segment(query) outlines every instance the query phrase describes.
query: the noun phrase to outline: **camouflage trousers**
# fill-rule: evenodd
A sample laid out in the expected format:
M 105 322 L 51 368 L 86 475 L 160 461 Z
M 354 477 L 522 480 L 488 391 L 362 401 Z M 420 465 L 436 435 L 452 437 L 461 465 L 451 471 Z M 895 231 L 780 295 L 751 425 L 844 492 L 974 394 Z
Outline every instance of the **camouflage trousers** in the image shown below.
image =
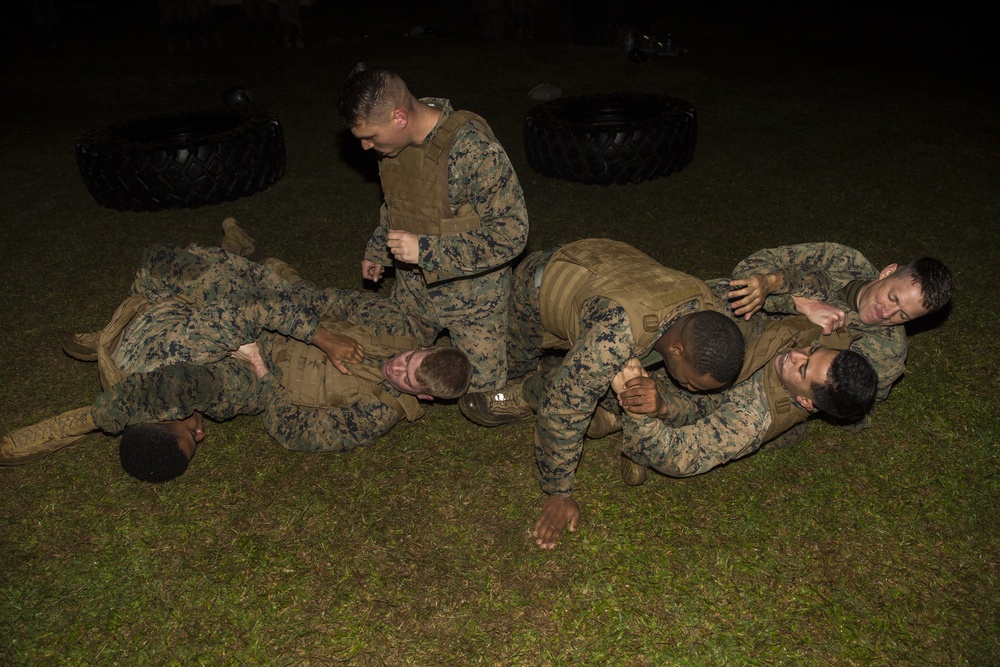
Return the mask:
M 376 335 L 401 335 L 415 337 L 421 346 L 432 346 L 439 335 L 446 331 L 453 346 L 467 354 L 474 370 L 469 391 L 490 392 L 503 388 L 507 379 L 508 318 L 507 311 L 510 289 L 510 269 L 506 267 L 477 277 L 448 281 L 428 286 L 419 272 L 397 270 L 396 281 L 388 297 L 373 296 L 350 290 L 329 290 L 334 296 L 334 302 L 326 314 L 336 318 L 349 319 L 372 328 Z
M 193 244 L 183 249 L 169 242 L 150 246 L 144 254 L 136 273 L 130 293 L 145 297 L 152 302 L 180 296 L 202 304 L 231 296 L 252 287 L 286 291 L 292 286 L 274 272 L 260 264 L 217 247 L 205 247 Z

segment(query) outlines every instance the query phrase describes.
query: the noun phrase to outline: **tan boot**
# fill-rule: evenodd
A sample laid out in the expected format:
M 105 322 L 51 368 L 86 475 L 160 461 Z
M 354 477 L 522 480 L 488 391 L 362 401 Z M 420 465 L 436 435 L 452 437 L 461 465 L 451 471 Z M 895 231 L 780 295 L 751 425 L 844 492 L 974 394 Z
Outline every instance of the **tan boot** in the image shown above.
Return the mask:
M 622 452 L 621 456 L 620 469 L 623 482 L 628 485 L 635 486 L 642 485 L 646 480 L 648 471 L 645 465 L 638 464 L 633 461 L 626 455 Z
M 594 439 L 601 439 L 612 433 L 617 432 L 622 430 L 622 424 L 621 417 L 615 413 L 607 410 L 601 407 L 597 407 L 586 432 L 587 437 Z
M 0 465 L 16 465 L 25 464 L 78 441 L 97 428 L 91 414 L 91 406 L 68 411 L 37 424 L 12 431 L 0 439 Z
M 245 232 L 239 225 L 235 218 L 229 217 L 223 221 L 222 225 L 224 233 L 224 237 L 219 246 L 232 253 L 247 257 L 251 256 L 256 250 L 256 241 Z
M 302 287 L 315 289 L 315 284 L 304 280 L 296 270 L 285 262 L 275 257 L 270 257 L 261 261 L 261 265 L 269 269 L 275 273 L 292 287 Z
M 534 412 L 528 403 L 524 400 L 522 389 L 523 381 L 516 381 L 509 384 L 500 391 L 489 393 L 468 393 L 459 400 L 459 406 L 462 413 L 473 422 L 488 427 L 517 422 L 527 420 L 534 416 Z
M 96 361 L 98 357 L 98 348 L 101 331 L 90 333 L 80 333 L 67 335 L 62 342 L 62 349 L 69 356 L 75 359 L 88 362 Z

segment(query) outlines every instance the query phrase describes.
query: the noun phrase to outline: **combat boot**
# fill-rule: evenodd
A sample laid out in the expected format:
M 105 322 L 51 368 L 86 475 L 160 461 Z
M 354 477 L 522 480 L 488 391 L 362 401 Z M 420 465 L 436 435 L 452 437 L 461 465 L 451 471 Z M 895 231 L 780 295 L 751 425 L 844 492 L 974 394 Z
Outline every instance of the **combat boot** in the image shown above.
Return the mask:
M 622 424 L 621 417 L 617 414 L 601 407 L 597 407 L 586 432 L 587 437 L 594 439 L 601 439 L 612 433 L 617 432 L 622 430 Z
M 222 226 L 224 233 L 224 237 L 220 245 L 226 251 L 245 257 L 249 257 L 257 250 L 256 241 L 245 232 L 239 225 L 235 218 L 229 217 L 223 220 Z
M 62 349 L 68 356 L 81 361 L 90 362 L 97 361 L 98 357 L 98 349 L 101 332 L 95 332 L 91 333 L 80 333 L 67 335 L 62 342 Z
M 91 407 L 72 410 L 34 425 L 14 430 L 0 439 L 0 465 L 16 465 L 25 464 L 78 441 L 97 428 L 91 414 Z
M 480 425 L 490 427 L 527 420 L 534 416 L 534 412 L 524 398 L 522 389 L 523 381 L 517 381 L 509 384 L 500 391 L 490 393 L 480 392 L 468 393 L 459 400 L 460 411 L 470 420 Z
M 641 485 L 646 481 L 647 475 L 647 467 L 636 463 L 623 453 L 621 455 L 620 469 L 623 482 L 628 485 L 633 486 Z
M 285 262 L 275 257 L 270 257 L 262 260 L 261 265 L 271 270 L 281 278 L 287 282 L 292 287 L 297 288 L 316 289 L 316 286 L 312 283 L 303 279 L 299 273 L 292 267 Z

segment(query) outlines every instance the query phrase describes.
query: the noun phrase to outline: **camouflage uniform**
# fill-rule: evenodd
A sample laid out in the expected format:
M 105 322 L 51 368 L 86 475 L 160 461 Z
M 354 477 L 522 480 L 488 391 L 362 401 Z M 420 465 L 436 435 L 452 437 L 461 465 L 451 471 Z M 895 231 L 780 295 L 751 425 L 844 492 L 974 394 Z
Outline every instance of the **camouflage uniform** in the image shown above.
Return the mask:
M 280 381 L 282 364 L 274 361 L 276 351 L 299 342 L 265 328 L 282 331 L 302 339 L 310 338 L 320 323 L 319 314 L 329 299 L 325 293 L 290 289 L 280 277 L 264 267 L 221 249 L 192 246 L 183 251 L 166 243 L 152 248 L 145 255 L 131 292 L 147 297 L 155 305 L 127 326 L 115 355 L 123 371 L 132 373 L 98 397 L 92 413 L 96 424 L 107 432 L 119 432 L 130 424 L 184 418 L 196 410 L 219 421 L 241 414 L 261 414 L 266 431 L 288 449 L 303 451 L 344 451 L 374 442 L 399 421 L 403 414 L 373 394 L 359 396 L 349 405 L 337 407 L 294 404 Z M 233 349 L 256 338 L 271 373 L 257 379 L 249 365 L 228 356 Z M 382 360 L 369 353 L 363 364 L 377 371 Z M 403 396 L 385 382 L 379 390 L 398 400 Z
M 586 430 L 596 407 L 605 397 L 615 374 L 622 370 L 630 357 L 644 355 L 649 349 L 637 349 L 630 321 L 624 307 L 606 297 L 594 296 L 583 303 L 579 314 L 580 330 L 559 366 L 546 373 L 533 375 L 524 384 L 524 397 L 537 411 L 535 431 L 535 453 L 543 490 L 549 495 L 569 495 L 573 493 L 575 472 L 581 456 Z M 539 296 L 540 284 L 538 268 L 547 264 L 553 251 L 531 253 L 515 270 L 509 312 L 508 366 L 512 378 L 533 371 L 543 353 L 544 330 Z M 651 337 L 655 342 L 679 317 L 699 310 L 697 301 L 689 301 L 678 305 L 661 322 L 659 330 Z
M 505 151 L 478 123 L 469 122 L 457 129 L 448 159 L 448 198 L 453 215 L 470 206 L 480 220 L 480 226 L 472 231 L 440 235 L 419 235 L 419 258 L 416 266 L 395 261 L 387 246 L 387 232 L 394 227 L 390 210 L 383 202 L 379 223 L 368 243 L 364 258 L 381 266 L 395 266 L 395 282 L 389 297 L 358 301 L 348 316 L 372 327 L 378 333 L 389 332 L 415 336 L 421 346 L 430 346 L 439 333 L 447 329 L 453 345 L 467 354 L 474 369 L 470 391 L 492 391 L 506 384 L 506 314 L 511 278 L 510 262 L 522 252 L 527 240 L 528 224 L 522 189 Z M 442 116 L 425 141 L 425 146 L 437 136 L 443 121 L 455 111 L 446 99 L 429 98 L 422 100 L 443 110 Z
M 113 356 L 116 367 L 127 373 L 140 373 L 174 363 L 210 363 L 221 360 L 241 345 L 256 340 L 263 330 L 276 331 L 308 342 L 320 325 L 320 316 L 328 301 L 325 293 L 291 290 L 280 277 L 262 266 L 219 248 L 203 248 L 193 245 L 183 250 L 172 244 L 158 244 L 146 250 L 130 293 L 145 297 L 153 306 L 129 323 Z
M 667 475 L 681 477 L 703 473 L 729 461 L 754 453 L 764 444 L 800 427 L 811 414 L 790 397 L 774 366 L 775 360 L 783 351 L 817 342 L 830 349 L 848 349 L 855 335 L 845 329 L 823 336 L 821 327 L 812 324 L 802 315 L 775 322 L 748 340 L 743 367 L 733 386 L 719 393 L 694 394 L 681 390 L 669 377 L 664 369 L 657 369 L 650 374 L 656 381 L 660 396 L 666 405 L 664 419 L 622 412 L 623 434 L 623 453 L 636 463 L 652 467 Z
M 780 273 L 784 276 L 785 293 L 769 296 L 759 314 L 764 318 L 777 319 L 797 312 L 790 295 L 794 295 L 826 302 L 846 311 L 848 328 L 861 336 L 850 348 L 867 358 L 879 377 L 877 400 L 886 400 L 892 386 L 905 370 L 907 343 L 905 328 L 901 325 L 893 326 L 868 325 L 861 322 L 857 312 L 856 291 L 862 284 L 878 279 L 880 271 L 855 249 L 835 243 L 806 243 L 758 251 L 740 262 L 733 272 L 733 278 L 745 278 L 755 273 Z
M 764 369 L 753 374 L 751 378 L 720 393 L 708 394 L 691 394 L 676 387 L 661 368 L 652 373 L 670 413 L 669 419 L 623 414 L 623 453 L 636 463 L 651 467 L 668 476 L 684 477 L 704 473 L 719 465 L 751 454 L 759 449 L 771 424 L 771 415 L 763 384 Z M 794 403 L 793 410 L 799 410 L 804 421 L 810 414 Z
M 734 270 L 732 278 L 745 278 L 755 273 L 782 273 L 785 293 L 768 296 L 762 309 L 750 319 L 762 322 L 797 314 L 791 295 L 823 301 L 841 309 L 846 313 L 848 329 L 861 336 L 850 347 L 870 362 L 878 377 L 877 402 L 887 399 L 893 384 L 904 374 L 907 351 L 906 329 L 903 325 L 890 326 L 862 324 L 857 311 L 857 289 L 868 282 L 878 279 L 880 271 L 857 250 L 840 244 L 826 242 L 801 244 L 761 250 L 741 261 Z M 870 413 L 857 423 L 841 426 L 855 433 L 871 425 Z M 788 442 L 797 442 L 805 433 L 805 423 L 789 435 Z

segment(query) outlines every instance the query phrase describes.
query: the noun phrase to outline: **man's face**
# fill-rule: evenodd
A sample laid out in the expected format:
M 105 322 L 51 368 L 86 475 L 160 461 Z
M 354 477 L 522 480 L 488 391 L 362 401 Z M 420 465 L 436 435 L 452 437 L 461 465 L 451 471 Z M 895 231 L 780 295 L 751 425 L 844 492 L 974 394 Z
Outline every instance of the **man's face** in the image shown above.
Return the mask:
M 710 374 L 699 374 L 686 348 L 682 354 L 670 354 L 664 357 L 666 368 L 670 376 L 682 387 L 690 392 L 709 392 L 720 388 L 724 385 Z
M 810 410 L 813 397 L 812 388 L 813 384 L 826 385 L 830 368 L 840 351 L 828 349 L 817 344 L 812 346 L 795 348 L 775 357 L 774 362 L 779 377 L 782 383 L 791 394 L 805 398 L 810 402 Z
M 871 325 L 890 326 L 899 325 L 927 314 L 928 310 L 923 305 L 922 291 L 909 274 L 902 274 L 894 264 L 883 270 L 879 279 L 862 288 L 858 296 L 858 313 L 862 322 Z
M 416 371 L 431 350 L 423 347 L 423 349 L 411 350 L 394 355 L 386 360 L 382 367 L 382 372 L 388 382 L 400 392 L 428 399 L 433 398 L 427 394 L 427 389 L 421 386 L 416 378 Z
M 394 118 L 390 117 L 384 124 L 373 124 L 364 119 L 360 121 L 351 129 L 352 135 L 359 139 L 364 150 L 369 150 L 373 149 L 382 157 L 394 158 L 410 144 L 409 139 Z
M 178 446 L 190 461 L 196 452 L 197 446 L 204 438 L 203 423 L 202 415 L 198 412 L 194 412 L 190 417 L 182 420 L 174 420 L 165 422 L 168 426 L 178 437 Z

